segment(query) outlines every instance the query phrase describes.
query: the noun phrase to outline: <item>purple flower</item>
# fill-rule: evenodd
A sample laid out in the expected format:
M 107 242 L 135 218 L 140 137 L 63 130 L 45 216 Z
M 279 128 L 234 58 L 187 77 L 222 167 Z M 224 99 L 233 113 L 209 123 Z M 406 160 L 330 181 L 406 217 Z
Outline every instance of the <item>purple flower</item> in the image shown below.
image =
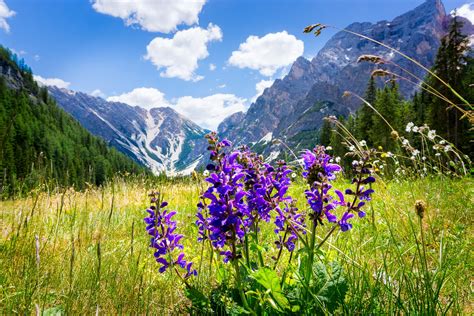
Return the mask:
M 376 181 L 375 177 L 371 176 L 370 164 L 368 164 L 369 156 L 369 152 L 363 158 L 361 163 L 353 164 L 355 176 L 351 183 L 356 186 L 355 190 L 348 188 L 345 190 L 345 194 L 351 198 L 352 202 L 346 201 L 344 194 L 340 191 L 336 190 L 339 200 L 334 202 L 338 205 L 346 208 L 344 215 L 338 223 L 342 231 L 350 230 L 353 226 L 346 221 L 353 217 L 356 212 L 360 218 L 366 217 L 366 213 L 361 208 L 365 207 L 366 201 L 371 201 L 371 196 L 374 192 L 374 190 L 370 188 L 366 189 L 365 186 L 370 185 Z
M 305 171 L 303 175 L 307 180 L 310 187 L 305 193 L 308 204 L 313 212 L 310 214 L 310 218 L 317 224 L 322 224 L 323 215 L 330 222 L 337 222 L 337 217 L 332 212 L 338 205 L 334 200 L 334 199 L 330 192 L 332 186 L 330 182 L 336 179 L 336 174 L 342 170 L 340 166 L 336 164 L 330 163 L 331 159 L 330 155 L 326 154 L 324 146 L 318 146 L 312 151 L 307 150 L 303 153 L 302 157 L 304 164 Z
M 352 224 L 348 223 L 347 220 L 348 220 L 354 216 L 352 213 L 346 212 L 345 212 L 341 219 L 340 219 L 338 223 L 341 229 L 341 231 L 345 232 L 346 231 L 351 229 L 352 228 Z
M 185 278 L 197 274 L 196 270 L 191 270 L 192 264 L 184 260 L 184 253 L 181 252 L 175 261 L 170 261 L 173 255 L 174 250 L 177 249 L 181 250 L 184 248 L 180 241 L 184 236 L 176 233 L 176 221 L 171 220 L 176 213 L 177 212 L 164 209 L 168 204 L 167 202 L 163 202 L 159 203 L 159 193 L 152 193 L 151 201 L 152 205 L 147 210 L 149 216 L 143 219 L 147 225 L 146 230 L 151 237 L 149 246 L 155 249 L 154 255 L 157 262 L 161 264 L 159 271 L 160 273 L 164 273 L 170 266 L 177 265 L 188 270 Z

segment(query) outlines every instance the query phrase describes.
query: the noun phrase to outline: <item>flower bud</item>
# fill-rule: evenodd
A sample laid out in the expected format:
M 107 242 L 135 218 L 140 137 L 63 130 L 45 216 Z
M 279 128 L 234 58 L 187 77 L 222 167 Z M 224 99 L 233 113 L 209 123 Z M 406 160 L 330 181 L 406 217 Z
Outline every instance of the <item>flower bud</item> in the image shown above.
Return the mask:
M 415 203 L 415 210 L 417 214 L 420 218 L 422 218 L 424 217 L 424 213 L 426 209 L 426 203 L 422 200 L 417 200 Z
M 391 132 L 391 135 L 392 139 L 396 140 L 400 137 L 399 136 L 398 132 L 394 130 L 394 131 Z

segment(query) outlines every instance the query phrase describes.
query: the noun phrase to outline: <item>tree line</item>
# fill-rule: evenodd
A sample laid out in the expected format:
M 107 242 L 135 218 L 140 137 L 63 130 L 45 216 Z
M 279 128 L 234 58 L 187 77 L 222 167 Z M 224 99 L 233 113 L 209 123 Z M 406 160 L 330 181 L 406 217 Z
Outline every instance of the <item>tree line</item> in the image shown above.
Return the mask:
M 429 74 L 421 84 L 421 89 L 415 93 L 411 100 L 405 100 L 400 94 L 396 80 L 391 80 L 381 88 L 377 85 L 376 76 L 371 76 L 363 99 L 365 100 L 355 114 L 339 118 L 346 128 L 359 140 L 364 140 L 369 147 L 380 148 L 387 152 L 396 152 L 401 149 L 393 139 L 392 128 L 416 144 L 417 140 L 409 133 L 404 130 L 408 122 L 412 122 L 416 127 L 426 124 L 439 135 L 455 146 L 464 153 L 472 157 L 474 153 L 472 124 L 453 104 L 466 107 L 452 91 L 437 78 Z M 472 105 L 474 101 L 474 60 L 471 54 L 468 37 L 461 32 L 462 24 L 458 19 L 454 18 L 451 23 L 448 33 L 442 38 L 432 71 L 434 73 L 462 96 Z M 329 121 L 325 121 L 320 131 L 320 144 L 333 147 L 336 156 L 342 156 L 348 151 L 342 143 L 341 131 L 331 132 L 334 128 Z
M 0 78 L 0 196 L 9 196 L 17 192 L 24 192 L 32 189 L 42 183 L 53 182 L 55 186 L 73 186 L 78 189 L 84 188 L 86 183 L 101 185 L 109 178 L 118 173 L 130 173 L 134 174 L 143 173 L 150 173 L 146 169 L 116 150 L 108 146 L 106 142 L 92 135 L 73 118 L 58 106 L 48 93 L 46 87 L 39 87 L 33 79 L 31 69 L 8 50 L 0 46 L 0 64 L 3 74 Z M 18 80 L 11 77 L 15 73 L 19 75 L 20 82 L 15 83 L 21 87 L 13 88 L 9 80 Z

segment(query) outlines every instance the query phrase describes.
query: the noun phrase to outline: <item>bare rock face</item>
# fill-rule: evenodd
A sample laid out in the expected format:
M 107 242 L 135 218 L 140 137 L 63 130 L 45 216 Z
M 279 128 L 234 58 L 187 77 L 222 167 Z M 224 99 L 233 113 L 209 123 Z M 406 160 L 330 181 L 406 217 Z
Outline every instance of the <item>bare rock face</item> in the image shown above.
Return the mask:
M 224 120 L 219 129 L 225 131 L 225 136 L 238 143 L 257 143 L 266 135 L 281 139 L 291 147 L 298 148 L 303 139 L 316 135 L 322 124 L 322 119 L 328 115 L 347 115 L 356 111 L 360 104 L 353 98 L 342 98 L 343 91 L 350 91 L 363 96 L 371 73 L 378 66 L 367 63 L 357 63 L 358 57 L 365 54 L 377 55 L 398 66 L 385 66 L 395 73 L 402 74 L 400 68 L 404 68 L 419 78 L 423 78 L 426 74 L 424 70 L 396 53 L 377 44 L 341 30 L 333 36 L 310 62 L 301 56 L 296 60 L 287 76 L 280 80 L 276 80 L 251 106 L 240 122 L 231 126 Z M 367 36 L 390 46 L 406 54 L 428 68 L 433 65 L 441 38 L 446 34 L 450 18 L 445 12 L 444 6 L 440 0 L 428 0 L 416 8 L 390 21 L 382 21 L 375 23 L 364 22 L 351 24 L 346 29 Z M 404 97 L 410 97 L 417 89 L 416 84 L 400 81 L 400 90 Z M 268 142 L 268 146 L 263 151 L 268 155 L 281 151 L 277 145 Z M 469 31 L 473 26 L 465 19 L 465 29 Z
M 172 175 L 181 174 L 187 174 L 193 171 L 195 167 L 204 161 L 204 154 L 207 142 L 204 138 L 206 131 L 171 108 L 167 107 L 154 108 L 150 110 L 117 102 L 109 102 L 99 97 L 94 97 L 84 93 L 53 87 L 49 87 L 50 92 L 60 106 L 75 118 L 92 133 L 104 139 L 119 150 L 128 155 L 138 162 L 148 167 L 155 173 L 165 172 Z

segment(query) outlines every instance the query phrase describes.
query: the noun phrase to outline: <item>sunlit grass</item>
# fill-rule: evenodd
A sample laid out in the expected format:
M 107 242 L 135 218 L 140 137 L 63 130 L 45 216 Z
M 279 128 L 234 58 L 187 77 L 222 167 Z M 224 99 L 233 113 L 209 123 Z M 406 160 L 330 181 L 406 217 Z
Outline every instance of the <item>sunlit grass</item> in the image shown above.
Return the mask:
M 189 303 L 182 293 L 182 285 L 173 274 L 159 274 L 144 229 L 143 219 L 148 202 L 148 194 L 153 187 L 164 193 L 171 207 L 178 211 L 179 230 L 186 236 L 184 242 L 189 258 L 197 263 L 201 255 L 201 245 L 196 242 L 197 230 L 194 224 L 197 199 L 203 183 L 197 182 L 182 182 L 154 185 L 138 181 L 123 181 L 118 179 L 104 188 L 92 188 L 84 192 L 66 191 L 53 194 L 33 193 L 26 198 L 0 202 L 0 266 L 0 313 L 31 313 L 37 311 L 51 311 L 86 314 L 97 313 L 137 313 L 170 314 L 182 310 Z M 343 313 L 421 313 L 432 307 L 441 312 L 449 307 L 452 314 L 473 312 L 469 298 L 471 277 L 473 273 L 472 236 L 472 224 L 474 199 L 472 179 L 451 180 L 446 178 L 425 178 L 413 182 L 389 183 L 378 181 L 375 194 L 365 219 L 353 219 L 354 228 L 350 232 L 333 234 L 323 248 L 324 254 L 318 260 L 341 262 L 344 268 L 349 290 L 343 309 Z M 199 283 L 200 288 L 208 289 L 220 278 L 217 269 L 209 270 L 209 256 L 204 250 Z M 264 230 L 265 239 L 260 242 L 268 250 L 264 255 L 270 257 L 275 255 L 273 228 L 271 223 Z M 298 199 L 299 208 L 305 209 L 304 185 L 297 183 L 290 192 Z M 413 207 L 416 200 L 423 200 L 428 204 L 421 224 Z M 317 233 L 322 238 L 330 227 L 326 225 Z M 424 233 L 424 253 L 421 241 L 421 226 Z

